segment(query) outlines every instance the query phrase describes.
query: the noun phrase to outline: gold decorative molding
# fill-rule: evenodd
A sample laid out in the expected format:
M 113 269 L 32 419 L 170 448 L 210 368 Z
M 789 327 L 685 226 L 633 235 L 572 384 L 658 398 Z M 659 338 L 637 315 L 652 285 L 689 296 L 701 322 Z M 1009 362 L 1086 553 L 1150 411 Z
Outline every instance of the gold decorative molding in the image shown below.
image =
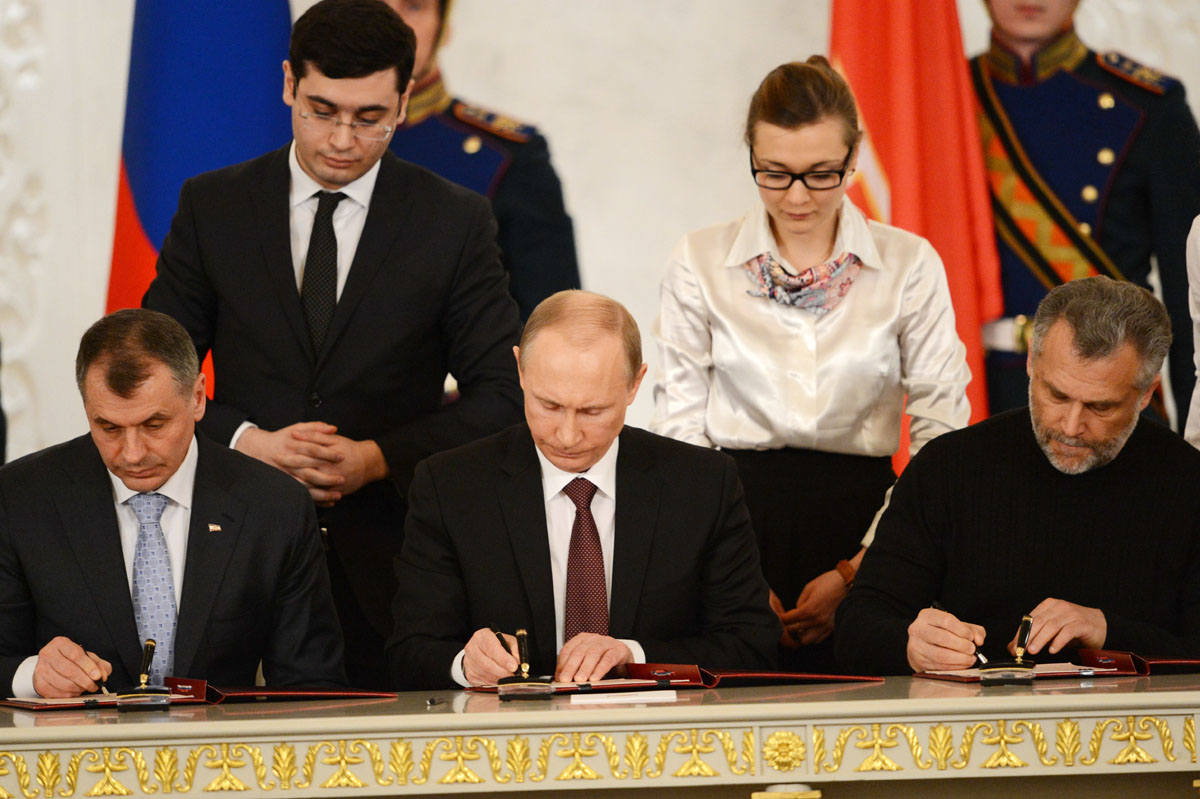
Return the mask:
M 1182 740 L 1184 748 L 1190 753 L 1190 763 L 1197 763 L 1197 753 L 1195 723 L 1195 716 L 1187 718 L 1184 723 Z
M 767 765 L 776 771 L 787 773 L 800 767 L 805 757 L 805 748 L 803 740 L 793 732 L 782 730 L 772 733 L 766 740 L 763 750 L 763 755 Z M 819 756 L 823 759 L 823 744 L 814 743 L 814 750 L 820 752 Z M 823 733 L 818 732 L 819 740 L 823 743 Z

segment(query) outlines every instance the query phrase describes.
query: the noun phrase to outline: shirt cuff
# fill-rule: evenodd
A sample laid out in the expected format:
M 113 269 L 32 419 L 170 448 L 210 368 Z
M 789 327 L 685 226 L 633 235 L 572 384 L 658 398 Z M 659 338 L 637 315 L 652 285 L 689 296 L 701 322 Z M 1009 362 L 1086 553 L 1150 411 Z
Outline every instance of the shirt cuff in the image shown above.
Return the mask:
M 632 662 L 638 664 L 642 664 L 646 663 L 646 658 L 644 650 L 641 645 L 637 641 L 629 639 L 617 639 L 627 646 L 631 652 L 633 658 Z
M 38 660 L 38 656 L 34 655 L 26 658 L 15 670 L 11 688 L 13 698 L 35 698 L 39 696 L 34 688 L 34 674 Z
M 240 438 L 247 429 L 258 427 L 253 422 L 246 421 L 241 423 L 235 431 L 230 441 L 229 446 L 230 449 L 236 449 L 236 446 Z
M 463 661 L 465 654 L 465 648 L 456 655 L 451 665 L 450 674 L 451 678 L 460 686 L 464 688 L 469 688 L 473 686 L 466 677 L 463 665 Z

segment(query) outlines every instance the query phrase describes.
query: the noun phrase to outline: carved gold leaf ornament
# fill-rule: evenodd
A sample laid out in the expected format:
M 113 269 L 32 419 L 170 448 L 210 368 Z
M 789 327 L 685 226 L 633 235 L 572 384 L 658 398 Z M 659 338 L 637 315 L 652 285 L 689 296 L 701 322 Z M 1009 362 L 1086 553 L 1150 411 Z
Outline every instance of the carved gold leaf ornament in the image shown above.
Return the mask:
M 814 773 L 820 773 L 822 769 L 825 759 L 825 732 L 823 728 L 816 728 L 813 732 L 813 767 Z
M 677 736 L 682 742 L 673 750 L 678 754 L 685 754 L 689 756 L 687 761 L 673 774 L 677 777 L 709 777 L 716 776 L 716 771 L 699 756 L 703 754 L 708 754 L 715 751 L 715 746 L 703 743 L 699 738 L 699 734 L 697 728 L 693 728 L 687 733 L 680 731 L 672 734 L 673 738 Z
M 545 779 L 548 773 L 550 749 L 555 739 L 560 737 L 565 744 L 565 736 L 559 734 L 555 734 L 543 739 L 537 756 L 535 772 L 531 777 L 532 781 L 541 781 Z
M 45 793 L 45 797 L 53 797 L 56 789 L 62 778 L 60 760 L 58 755 L 49 751 L 45 751 L 38 756 L 36 779 L 37 783 Z M 34 792 L 35 797 L 38 792 Z
M 525 774 L 531 767 L 531 761 L 529 743 L 527 738 L 523 736 L 517 736 L 508 740 L 506 758 L 507 765 L 512 775 L 512 780 L 519 783 L 524 782 Z
M 395 784 L 402 785 L 407 783 L 409 775 L 413 771 L 412 750 L 410 742 L 403 740 L 394 740 L 390 748 L 389 766 L 395 777 Z
M 1126 742 L 1125 746 L 1109 763 L 1115 765 L 1123 765 L 1129 763 L 1152 763 L 1157 761 L 1139 745 L 1139 741 L 1150 740 L 1153 736 L 1147 729 L 1146 718 L 1138 723 L 1134 716 L 1129 715 L 1123 727 L 1118 722 L 1118 727 L 1111 735 L 1112 740 Z
M 1141 721 L 1143 725 L 1147 723 L 1152 724 L 1159 733 L 1165 759 L 1170 762 L 1177 760 L 1173 750 L 1173 741 L 1171 732 L 1166 720 L 1156 717 L 1149 717 Z
M 1190 754 L 1191 763 L 1197 763 L 1197 757 L 1196 735 L 1195 724 L 1195 716 L 1187 718 L 1184 723 L 1183 732 L 1183 746 Z
M 272 771 L 282 789 L 286 790 L 291 787 L 291 783 L 297 773 L 294 746 L 284 743 L 275 746 L 272 761 Z
M 499 783 L 506 783 L 510 781 L 511 777 L 503 774 L 504 765 L 495 742 L 492 738 L 487 738 L 480 736 L 472 736 L 470 740 L 471 744 L 477 744 L 483 746 L 494 779 Z
M 311 786 L 315 771 L 317 757 L 323 745 L 322 743 L 309 745 L 301 770 L 301 780 L 294 783 L 296 788 L 305 789 Z
M 836 772 L 841 766 L 844 755 L 847 742 L 856 729 L 865 733 L 861 727 L 851 727 L 840 730 L 838 735 L 835 741 L 831 756 L 833 761 L 825 767 L 827 772 Z
M 752 759 L 752 751 L 753 742 L 752 733 L 747 731 L 748 738 L 744 738 L 744 744 L 748 743 L 751 748 L 748 752 L 744 749 L 740 756 L 733 738 L 729 732 L 721 730 L 708 730 L 703 737 L 706 744 L 714 738 L 721 743 L 731 774 L 740 775 L 746 774 Z M 740 763 L 744 756 L 747 765 L 743 767 Z
M 217 748 L 211 745 L 200 746 L 200 751 L 209 753 L 210 757 L 204 762 L 205 767 L 211 769 L 219 769 L 220 773 L 204 788 L 204 792 L 225 791 L 240 791 L 249 790 L 248 786 L 232 773 L 232 769 L 246 766 L 246 761 L 237 755 L 236 748 L 232 749 L 229 743 L 219 743 L 219 752 Z
M 349 767 L 353 765 L 358 765 L 364 762 L 364 758 L 353 753 L 361 750 L 360 746 L 351 749 L 346 740 L 339 740 L 335 742 L 322 742 L 321 747 L 330 754 L 320 761 L 325 765 L 331 765 L 336 767 L 334 773 L 322 784 L 322 788 L 357 788 L 366 787 L 365 783 L 355 775 Z
M 377 783 L 382 786 L 390 785 L 392 781 L 386 774 L 386 766 L 379 745 L 374 742 L 359 738 L 350 743 L 350 751 L 356 753 L 365 750 L 374 776 Z
M 8 768 L 2 765 L 5 759 L 10 761 L 18 779 L 18 788 L 27 799 L 32 799 L 38 795 L 38 791 L 30 788 L 32 780 L 24 756 L 5 751 L 0 753 L 0 768 L 3 774 L 9 774 Z
M 68 763 L 65 777 L 66 785 L 60 796 L 65 797 L 72 797 L 76 789 L 80 766 L 83 756 L 83 752 L 75 752 Z
M 922 749 L 915 726 L 894 723 L 888 726 L 888 734 L 889 736 L 899 733 L 903 735 L 908 744 L 914 763 L 918 768 L 923 770 L 928 769 L 932 766 L 932 761 L 922 758 Z
M 803 763 L 805 756 L 805 748 L 803 740 L 793 732 L 785 730 L 778 730 L 769 735 L 763 746 L 763 757 L 768 766 L 778 772 L 785 773 L 795 770 Z
M 745 764 L 745 772 L 751 776 L 755 774 L 755 751 L 754 734 L 752 729 L 748 729 L 743 732 L 742 754 L 742 758 Z
M 178 777 L 178 754 L 174 748 L 164 746 L 157 749 L 155 753 L 154 777 L 158 780 L 160 789 L 165 793 L 170 793 Z
M 1064 765 L 1073 766 L 1076 757 L 1081 749 L 1080 732 L 1079 724 L 1071 719 L 1066 719 L 1058 723 L 1056 730 L 1056 749 L 1063 758 Z
M 1120 722 L 1116 719 L 1109 719 L 1101 722 L 1097 722 L 1093 730 L 1090 740 L 1088 754 L 1080 759 L 1081 764 L 1087 766 L 1093 765 L 1097 760 L 1099 756 L 1105 732 L 1109 725 L 1113 725 L 1119 728 Z
M 112 747 L 102 747 L 99 752 L 95 749 L 85 750 L 83 754 L 92 764 L 85 767 L 85 771 L 102 775 L 101 779 L 84 795 L 89 796 L 122 796 L 129 795 L 133 793 L 117 779 L 114 774 L 128 770 L 124 756 L 119 754 L 114 760 Z
M 585 740 L 589 745 L 593 746 L 599 743 L 603 748 L 607 758 L 611 775 L 616 779 L 625 779 L 629 773 L 621 767 L 621 760 L 620 753 L 613 736 L 595 733 L 588 733 Z
M 1048 754 L 1048 743 L 1040 723 L 1035 721 L 1017 720 L 1012 727 L 1014 733 L 1018 733 L 1022 728 L 1029 732 L 1040 762 L 1046 766 L 1054 766 L 1057 762 L 1057 757 Z
M 651 778 L 658 778 L 662 774 L 665 767 L 668 749 L 674 736 L 681 733 L 672 733 L 661 736 L 658 744 L 656 748 L 652 769 L 646 772 L 646 777 Z
M 982 729 L 986 728 L 990 729 L 991 725 L 985 722 L 979 722 L 974 724 L 968 725 L 965 729 L 960 743 L 959 760 L 952 763 L 952 767 L 956 769 L 963 769 L 968 765 L 973 747 L 976 734 Z
M 569 739 L 570 743 L 556 752 L 557 757 L 571 758 L 572 760 L 555 779 L 559 781 L 579 779 L 586 779 L 590 780 L 599 779 L 600 775 L 583 761 L 583 757 L 591 757 L 597 755 L 597 750 L 584 745 L 581 739 L 581 733 L 574 731 Z M 560 735 L 564 742 L 568 741 L 565 734 Z
M 899 743 L 896 738 L 894 729 L 889 728 L 887 737 L 881 735 L 881 723 L 871 723 L 870 740 L 867 740 L 867 731 L 861 727 L 856 727 L 860 740 L 855 743 L 856 748 L 865 750 L 870 749 L 871 753 L 855 770 L 859 772 L 874 771 L 897 771 L 903 769 L 900 765 L 883 753 L 882 749 L 897 747 Z
M 459 735 L 454 737 L 453 745 L 448 738 L 440 739 L 447 751 L 439 755 L 439 759 L 447 762 L 452 761 L 456 764 L 439 780 L 439 784 L 476 784 L 484 781 L 465 762 L 477 760 L 481 757 L 478 751 L 477 738 L 472 738 L 464 741 L 464 736 Z
M 954 753 L 953 736 L 953 731 L 948 725 L 940 723 L 930 729 L 929 750 L 930 757 L 936 764 L 939 771 L 945 770 Z
M 1023 739 L 1020 735 L 1015 734 L 1015 727 L 1012 734 L 1006 730 L 1006 720 L 1000 719 L 994 727 L 989 724 L 982 742 L 986 745 L 998 746 L 998 750 L 991 755 L 982 765 L 983 768 L 989 769 L 1010 767 L 1014 768 L 1027 767 L 1027 763 L 1022 760 L 1008 748 L 1008 745 L 1021 743 Z
M 441 741 L 445 741 L 448 739 L 436 739 L 426 743 L 421 758 L 418 769 L 418 774 L 413 780 L 413 784 L 424 784 L 429 778 L 432 765 L 432 761 L 434 752 Z
M 625 756 L 625 762 L 633 779 L 640 779 L 649 764 L 648 742 L 646 736 L 640 733 L 634 733 L 626 737 Z

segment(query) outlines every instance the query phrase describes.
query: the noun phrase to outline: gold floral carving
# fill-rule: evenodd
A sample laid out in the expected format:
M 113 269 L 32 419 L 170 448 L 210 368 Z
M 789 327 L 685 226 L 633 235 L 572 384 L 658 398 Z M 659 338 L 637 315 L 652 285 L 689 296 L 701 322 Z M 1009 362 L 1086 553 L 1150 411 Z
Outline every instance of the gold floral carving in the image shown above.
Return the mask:
M 478 751 L 478 738 L 474 737 L 464 741 L 464 736 L 454 736 L 452 752 L 449 738 L 443 738 L 439 740 L 447 751 L 439 755 L 439 759 L 447 762 L 452 761 L 456 764 L 439 780 L 439 784 L 476 784 L 484 781 L 471 768 L 466 765 L 467 761 L 472 761 L 480 759 L 480 755 Z
M 178 777 L 178 755 L 175 749 L 163 746 L 156 750 L 155 755 L 154 776 L 158 780 L 160 790 L 165 793 L 170 793 Z
M 666 763 L 667 753 L 674 733 L 661 736 L 657 746 L 653 762 L 653 768 L 645 773 L 648 778 L 657 778 L 662 775 Z
M 520 783 L 524 782 L 525 774 L 531 767 L 530 751 L 528 739 L 522 736 L 517 736 L 508 740 L 506 761 L 514 782 Z
M 805 756 L 805 748 L 803 740 L 793 732 L 782 730 L 771 733 L 764 744 L 763 751 L 764 759 L 767 765 L 776 771 L 785 773 L 795 770 L 803 763 Z
M 949 725 L 939 724 L 930 728 L 929 749 L 930 758 L 936 763 L 938 771 L 944 771 L 954 753 L 953 732 Z
M 1195 724 L 1195 716 L 1186 718 L 1184 723 L 1183 732 L 1183 746 L 1190 754 L 1191 763 L 1197 763 L 1197 757 L 1196 735 Z
M 871 723 L 870 740 L 867 740 L 867 731 L 862 727 L 856 727 L 859 739 L 855 744 L 856 748 L 864 750 L 869 749 L 873 751 L 855 770 L 859 772 L 876 771 L 897 771 L 903 768 L 883 753 L 882 749 L 895 747 L 899 745 L 893 728 L 900 725 L 894 725 L 888 730 L 889 734 L 885 737 L 881 735 L 881 723 Z
M 1011 744 L 1017 744 L 1022 742 L 1022 737 L 1016 734 L 1017 729 L 1015 724 L 1011 733 L 1006 730 L 1006 720 L 1000 719 L 994 728 L 989 724 L 982 741 L 985 745 L 996 746 L 1000 747 L 981 766 L 986 769 L 1003 768 L 1010 767 L 1014 768 L 1027 767 L 1027 763 L 1022 760 L 1007 747 Z
M 39 754 L 36 778 L 38 785 L 44 790 L 46 797 L 53 797 L 56 789 L 62 778 L 60 773 L 61 769 L 59 756 L 54 753 L 47 751 Z M 30 799 L 38 794 L 35 790 L 32 795 L 26 794 Z
M 731 773 L 735 775 L 745 775 L 753 766 L 753 733 L 749 729 L 744 733 L 742 754 L 739 756 L 733 737 L 729 732 L 721 730 L 710 730 L 703 735 L 706 743 L 715 737 L 721 744 Z M 740 764 L 742 760 L 746 761 L 744 766 Z
M 1176 759 L 1173 749 L 1173 741 L 1169 726 L 1165 719 L 1154 717 L 1147 717 L 1142 723 L 1149 723 L 1153 725 L 1159 733 L 1165 759 L 1169 762 L 1174 762 Z
M 588 733 L 586 740 L 590 745 L 600 744 L 604 749 L 612 776 L 617 779 L 624 779 L 628 776 L 628 772 L 622 769 L 620 754 L 613 736 L 594 733 Z
M 910 725 L 896 724 L 891 724 L 888 728 L 888 732 L 889 736 L 898 732 L 904 735 L 909 747 L 915 765 L 922 770 L 928 769 L 933 765 L 930 760 L 922 758 L 922 748 L 915 727 Z
M 708 754 L 715 751 L 715 747 L 709 743 L 703 742 L 712 740 L 711 735 L 701 739 L 697 729 L 693 728 L 687 733 L 679 731 L 670 734 L 672 739 L 678 737 L 681 742 L 674 750 L 677 754 L 685 754 L 689 756 L 687 761 L 673 774 L 677 777 L 709 777 L 716 776 L 716 771 L 699 756 L 703 754 Z
M 69 761 L 65 776 L 66 786 L 59 795 L 63 797 L 69 797 L 73 795 L 76 789 L 78 779 L 79 769 L 83 756 L 83 752 L 78 752 L 73 754 Z
M 1073 767 L 1076 755 L 1081 751 L 1080 731 L 1079 724 L 1071 719 L 1066 719 L 1058 723 L 1056 731 L 1056 749 L 1063 758 L 1064 765 Z
M 249 790 L 248 786 L 232 773 L 232 769 L 245 767 L 246 762 L 243 758 L 238 756 L 238 751 L 236 745 L 232 750 L 228 743 L 220 743 L 219 755 L 216 747 L 212 745 L 204 745 L 198 750 L 202 753 L 207 752 L 210 756 L 204 763 L 205 767 L 211 769 L 220 769 L 220 773 L 204 788 L 204 792 L 227 791 L 240 791 Z M 242 747 L 243 754 L 246 747 Z
M 649 764 L 648 743 L 646 736 L 640 733 L 634 733 L 626 736 L 624 760 L 633 779 L 640 779 Z
M 534 772 L 531 776 L 531 780 L 536 782 L 544 780 L 548 774 L 550 750 L 555 736 L 553 735 L 542 740 L 539 750 Z
M 294 783 L 296 788 L 305 789 L 311 786 L 314 777 L 317 757 L 323 745 L 319 743 L 309 746 L 301 769 L 301 779 Z M 193 758 L 189 755 L 189 764 Z M 185 776 L 188 770 L 185 767 Z
M 473 736 L 469 741 L 479 744 L 484 748 L 493 777 L 499 783 L 506 783 L 510 781 L 511 777 L 503 774 L 504 763 L 501 759 L 497 745 L 493 739 L 479 736 Z
M 992 726 L 985 722 L 979 722 L 974 724 L 968 725 L 964 730 L 959 749 L 959 760 L 951 763 L 952 767 L 956 769 L 963 769 L 968 765 L 973 747 L 976 734 L 982 729 L 986 728 L 990 730 Z
M 290 789 L 292 781 L 298 773 L 295 756 L 295 748 L 291 745 L 282 743 L 274 747 L 271 771 L 277 779 L 282 789 L 286 790 Z
M 133 792 L 125 786 L 113 775 L 128 770 L 126 759 L 122 753 L 118 752 L 114 759 L 112 747 L 103 747 L 99 752 L 95 749 L 88 749 L 82 753 L 92 764 L 84 768 L 90 773 L 102 774 L 101 778 L 93 788 L 85 796 L 122 796 L 129 795 Z
M 581 732 L 572 732 L 569 740 L 565 734 L 560 733 L 553 736 L 556 740 L 560 738 L 566 746 L 556 752 L 557 757 L 569 758 L 573 760 L 555 779 L 559 781 L 582 779 L 593 780 L 601 778 L 599 774 L 587 764 L 583 762 L 583 758 L 595 756 L 598 751 L 594 748 L 590 748 L 583 742 Z
M 815 773 L 820 773 L 825 759 L 825 733 L 823 728 L 816 728 L 813 732 L 813 765 Z
M 752 777 L 755 773 L 755 751 L 754 734 L 752 729 L 748 729 L 743 732 L 743 737 L 742 758 L 745 764 L 745 772 Z
M 38 792 L 30 789 L 31 779 L 26 762 L 23 756 L 9 752 L 0 752 L 0 776 L 6 776 L 11 773 L 8 767 L 4 763 L 5 759 L 9 760 L 17 775 L 19 788 L 23 795 L 30 799 L 37 796 Z M 0 788 L 0 799 L 7 797 L 11 798 L 12 795 Z M 39 779 L 40 777 L 40 762 L 39 764 Z M 57 772 L 57 765 L 54 771 Z
M 1048 743 L 1040 722 L 1019 720 L 1013 723 L 1012 729 L 1014 734 L 1019 733 L 1022 728 L 1029 732 L 1032 741 L 1040 762 L 1045 766 L 1054 766 L 1057 762 L 1057 757 L 1048 754 Z
M 418 768 L 418 775 L 411 781 L 415 784 L 424 784 L 428 780 L 432 766 L 432 760 L 434 752 L 441 741 L 446 741 L 448 744 L 448 739 L 436 739 L 426 743 Z
M 1116 765 L 1123 765 L 1129 763 L 1151 763 L 1157 761 L 1139 745 L 1139 741 L 1149 740 L 1153 737 L 1148 728 L 1148 719 L 1144 718 L 1138 722 L 1133 715 L 1127 717 L 1123 727 L 1118 721 L 1118 727 L 1111 735 L 1112 740 L 1126 743 L 1125 747 L 1108 763 Z
M 412 750 L 410 742 L 402 740 L 395 740 L 390 748 L 389 766 L 395 776 L 395 784 L 402 785 L 407 783 L 409 775 L 413 771 Z
M 321 760 L 324 765 L 331 765 L 336 767 L 334 773 L 322 784 L 323 788 L 356 788 L 367 787 L 365 783 L 353 773 L 349 766 L 358 765 L 364 762 L 364 758 L 355 754 L 363 750 L 356 741 L 350 745 L 344 740 L 337 740 L 336 745 L 332 742 L 324 742 L 320 745 L 331 754 Z

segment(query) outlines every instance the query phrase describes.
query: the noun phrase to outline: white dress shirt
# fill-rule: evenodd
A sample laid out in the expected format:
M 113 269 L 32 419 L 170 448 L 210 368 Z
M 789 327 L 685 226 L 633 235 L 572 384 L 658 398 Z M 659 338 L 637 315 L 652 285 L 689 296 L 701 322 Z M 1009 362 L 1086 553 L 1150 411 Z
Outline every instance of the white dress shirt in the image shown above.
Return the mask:
M 575 478 L 583 477 L 598 486 L 590 506 L 600 540 L 604 562 L 605 582 L 611 608 L 612 575 L 614 544 L 616 492 L 616 466 L 619 443 L 619 435 L 601 459 L 584 473 L 566 472 L 553 465 L 540 450 L 536 450 L 541 470 L 550 554 L 550 564 L 555 612 L 556 652 L 560 651 L 565 643 L 564 636 L 567 569 L 571 536 L 576 514 L 576 505 L 562 490 Z M 452 664 L 451 675 L 459 685 L 470 687 L 462 666 L 464 652 L 460 651 Z M 636 663 L 645 663 L 644 651 L 637 641 L 621 639 L 629 648 Z
M 841 207 L 833 257 L 851 251 L 863 265 L 844 301 L 823 316 L 747 293 L 754 287 L 743 265 L 767 251 L 789 272 L 797 272 L 781 255 L 762 206 L 738 220 L 687 234 L 673 250 L 662 285 L 660 311 L 655 330 L 658 338 L 659 367 L 654 388 L 655 408 L 652 431 L 701 446 L 761 450 L 790 447 L 869 456 L 890 456 L 899 446 L 902 411 L 909 413 L 912 455 L 938 434 L 967 425 L 970 410 L 965 390 L 970 378 L 964 346 L 958 338 L 944 267 L 934 248 L 923 237 L 869 220 L 846 198 Z
M 178 610 L 181 600 L 197 459 L 197 445 L 194 435 L 187 453 L 179 468 L 155 493 L 163 494 L 169 500 L 159 520 L 165 537 L 171 564 L 173 585 Z M 132 596 L 133 565 L 140 524 L 134 511 L 126 502 L 139 493 L 128 488 L 111 470 L 108 474 L 111 481 L 118 527 L 127 578 Z M 13 676 L 13 697 L 37 697 L 33 685 L 33 676 L 37 661 L 37 654 L 26 658 L 18 667 Z M 75 642 L 86 648 L 86 642 Z
M 1193 336 L 1196 346 L 1194 357 L 1197 375 L 1200 375 L 1200 215 L 1193 222 L 1186 244 L 1186 259 L 1189 288 L 1189 307 L 1192 320 Z M 1200 449 L 1200 380 L 1193 392 L 1184 434 L 1187 442 Z
M 337 246 L 337 274 L 336 297 L 340 299 L 365 223 L 380 166 L 378 160 L 369 170 L 356 180 L 336 190 L 347 196 L 337 204 L 332 220 Z M 305 172 L 298 162 L 294 141 L 289 152 L 290 185 L 289 208 L 290 247 L 297 288 L 301 289 L 309 244 L 319 200 L 315 195 L 322 191 L 328 191 Z M 228 446 L 234 448 L 245 429 L 257 426 L 250 422 L 243 422 L 235 431 Z

